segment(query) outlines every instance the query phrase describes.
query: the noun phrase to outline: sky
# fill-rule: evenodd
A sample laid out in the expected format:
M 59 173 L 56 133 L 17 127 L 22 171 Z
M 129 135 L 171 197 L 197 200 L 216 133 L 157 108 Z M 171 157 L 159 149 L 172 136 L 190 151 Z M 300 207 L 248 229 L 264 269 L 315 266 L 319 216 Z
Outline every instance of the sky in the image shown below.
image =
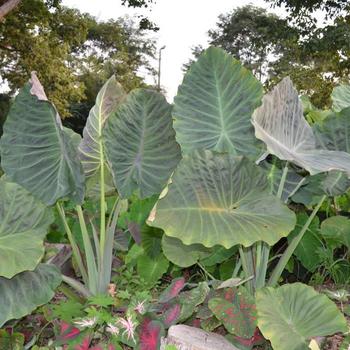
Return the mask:
M 209 29 L 214 28 L 219 15 L 231 11 L 236 7 L 242 6 L 248 4 L 269 8 L 269 6 L 262 0 L 156 0 L 155 4 L 151 6 L 151 9 L 130 9 L 121 5 L 121 0 L 63 0 L 63 4 L 69 7 L 77 8 L 83 12 L 87 12 L 101 20 L 114 19 L 125 15 L 134 16 L 138 14 L 146 15 L 149 19 L 157 24 L 160 28 L 159 32 L 152 34 L 152 37 L 156 39 L 158 48 L 165 46 L 167 47 L 162 51 L 161 84 L 165 90 L 168 100 L 171 101 L 176 94 L 178 85 L 181 84 L 183 76 L 182 68 L 183 64 L 187 62 L 191 56 L 191 48 L 196 45 L 201 44 L 206 46 L 208 39 L 207 33 Z M 275 10 L 271 9 L 271 11 L 283 16 L 285 12 L 281 9 Z M 150 83 L 155 83 L 148 77 L 145 79 Z M 157 62 L 153 62 L 154 66 L 157 67 Z

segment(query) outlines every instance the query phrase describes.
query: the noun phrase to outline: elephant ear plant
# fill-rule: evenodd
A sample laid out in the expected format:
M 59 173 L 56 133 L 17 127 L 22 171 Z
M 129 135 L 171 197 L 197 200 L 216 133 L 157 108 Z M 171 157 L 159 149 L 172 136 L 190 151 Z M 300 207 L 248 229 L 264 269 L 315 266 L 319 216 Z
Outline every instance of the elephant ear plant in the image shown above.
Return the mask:
M 171 243 L 186 250 L 191 245 L 199 253 L 218 244 L 226 248 L 238 247 L 240 259 L 234 270 L 234 278 L 242 268 L 242 275 L 249 292 L 255 297 L 257 312 L 257 325 L 264 336 L 271 341 L 274 348 L 279 350 L 308 349 L 312 337 L 347 331 L 346 320 L 328 298 L 317 293 L 310 287 L 300 283 L 276 287 L 285 267 L 323 202 L 339 185 L 338 177 L 333 176 L 335 170 L 350 175 L 350 155 L 345 150 L 320 148 L 314 132 L 304 119 L 302 105 L 290 79 L 286 78 L 262 99 L 262 85 L 240 63 L 220 49 L 211 47 L 203 53 L 187 72 L 175 98 L 173 114 L 176 138 L 181 147 L 183 156 L 168 185 L 156 204 L 148 220 L 149 225 L 162 228 L 167 238 L 162 241 L 165 253 Z M 324 187 L 324 194 L 299 233 L 289 241 L 289 245 L 267 279 L 270 248 L 294 229 L 296 222 L 296 215 L 285 203 L 303 185 L 304 179 L 288 166 L 290 162 L 314 174 L 330 171 L 328 185 Z M 283 171 L 262 161 L 269 152 L 285 163 Z M 235 308 L 225 304 L 214 306 L 224 314 L 227 306 L 227 321 Z M 235 327 L 224 324 L 227 330 L 237 336 L 242 336 Z M 263 147 L 257 138 L 265 143 L 268 149 L 262 157 Z M 255 164 L 256 159 L 264 165 Z
M 175 133 L 172 127 L 171 107 L 162 95 L 152 90 L 138 89 L 127 95 L 113 77 L 106 82 L 97 96 L 96 103 L 90 112 L 82 138 L 71 130 L 64 128 L 55 107 L 48 101 L 37 76 L 33 73 L 30 81 L 20 90 L 6 120 L 1 145 L 1 164 L 5 173 L 0 180 L 0 299 L 0 326 L 10 319 L 21 317 L 52 298 L 55 289 L 63 280 L 85 296 L 107 293 L 110 282 L 115 233 L 118 215 L 127 204 L 126 199 L 136 192 L 141 199 L 161 192 L 181 157 L 179 145 L 175 142 Z M 55 207 L 62 218 L 83 283 L 61 274 L 54 266 L 40 263 L 44 253 L 43 240 L 53 219 L 52 211 Z M 83 252 L 79 248 L 67 221 L 64 203 L 67 199 L 74 203 L 83 239 Z M 84 199 L 91 195 L 100 202 L 99 217 L 90 217 L 84 209 Z M 115 183 L 119 195 L 107 217 L 106 195 Z

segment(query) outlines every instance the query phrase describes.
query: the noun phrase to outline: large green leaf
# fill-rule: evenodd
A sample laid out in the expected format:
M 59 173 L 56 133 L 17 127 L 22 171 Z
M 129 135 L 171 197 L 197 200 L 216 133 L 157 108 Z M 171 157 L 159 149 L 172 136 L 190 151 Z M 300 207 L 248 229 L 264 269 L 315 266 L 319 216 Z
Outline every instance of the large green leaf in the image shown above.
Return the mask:
M 322 261 L 322 259 L 318 253 L 323 247 L 322 241 L 318 233 L 319 227 L 319 220 L 317 215 L 312 221 L 295 250 L 294 254 L 309 271 L 314 272 L 319 265 Z M 295 228 L 288 237 L 289 242 L 298 234 L 308 219 L 308 215 L 305 213 L 301 213 L 297 215 L 297 223 Z
M 1 300 L 0 307 L 0 327 L 8 320 L 21 318 L 31 312 L 39 306 L 48 302 L 54 295 L 55 290 L 61 282 L 61 275 L 55 266 L 43 264 L 41 264 L 33 271 L 26 271 L 19 274 L 10 279 L 0 277 L 0 296 Z
M 182 84 L 179 88 L 178 93 L 174 100 L 174 127 L 176 131 L 176 137 L 184 154 L 197 149 L 209 149 L 220 152 L 229 152 L 236 155 L 257 155 L 257 141 L 254 136 L 254 130 L 250 121 L 251 116 L 255 108 L 261 104 L 262 92 L 262 85 L 255 77 L 230 55 L 218 48 L 210 47 L 201 55 L 196 63 L 192 64 L 190 69 L 185 76 Z
M 300 283 L 289 284 L 275 289 L 269 287 L 258 290 L 256 294 L 256 302 L 258 314 L 258 326 L 264 337 L 270 340 L 274 349 L 283 350 L 309 350 L 309 344 L 312 337 L 329 335 L 339 332 L 347 332 L 347 327 L 346 320 L 334 303 L 330 301 L 327 297 L 316 292 L 313 288 Z
M 150 258 L 149 256 L 144 253 L 137 258 L 137 271 L 139 276 L 144 280 L 146 285 L 150 287 L 154 286 L 157 282 L 167 270 L 169 266 L 169 262 L 163 254 L 159 254 L 155 259 Z
M 350 85 L 348 84 L 342 84 L 336 87 L 335 87 L 332 93 L 331 98 L 332 96 L 333 105 L 332 107 L 334 111 L 340 111 L 344 109 L 345 108 L 350 107 Z
M 293 229 L 296 221 L 294 213 L 282 204 L 280 200 L 268 192 L 265 174 L 261 169 L 247 159 L 226 154 L 215 154 L 210 151 L 200 151 L 186 157 L 181 161 L 174 174 L 166 195 L 160 200 L 149 217 L 149 224 L 163 229 L 168 236 L 177 238 L 187 245 L 199 243 L 207 247 L 221 245 L 228 249 L 237 244 L 249 246 L 255 242 L 262 240 L 272 245 L 285 236 Z
M 37 265 L 40 261 L 44 253 L 43 240 L 47 232 L 47 228 L 53 220 L 51 210 L 38 200 L 22 187 L 14 183 L 8 182 L 3 176 L 0 180 L 0 276 L 10 278 L 19 273 L 26 270 L 34 270 Z
M 255 127 L 255 136 L 266 144 L 268 152 L 275 155 L 282 160 L 286 160 L 294 163 L 310 172 L 311 175 L 332 170 L 338 170 L 345 171 L 350 177 L 350 154 L 343 151 L 339 151 L 317 148 L 315 136 L 311 127 L 304 118 L 301 102 L 291 80 L 287 77 L 282 80 L 271 92 L 264 96 L 262 106 L 255 110 L 253 117 L 253 123 Z
M 141 198 L 148 197 L 156 193 L 160 193 L 180 159 L 180 149 L 175 140 L 175 133 L 172 127 L 171 108 L 162 95 L 152 90 L 138 89 L 130 93 L 123 104 L 117 109 L 116 116 L 108 120 L 104 133 L 107 154 L 117 189 L 122 197 L 128 197 L 137 189 Z
M 313 129 L 316 139 L 317 147 L 334 151 L 341 151 L 350 153 L 350 108 L 347 108 L 338 113 L 334 113 L 327 117 L 321 125 L 315 125 Z M 326 193 L 331 196 L 335 196 L 343 194 L 350 186 L 350 181 L 346 173 L 333 170 L 329 173 L 322 186 Z
M 198 244 L 187 245 L 183 244 L 181 240 L 176 238 L 170 237 L 166 235 L 163 235 L 162 242 L 162 246 L 163 252 L 167 259 L 176 265 L 183 267 L 188 267 L 193 265 L 197 263 L 200 259 L 205 257 L 210 254 L 210 250 L 202 245 Z
M 59 199 L 67 196 L 77 203 L 82 203 L 84 195 L 84 181 L 83 170 L 72 137 L 63 129 L 61 121 L 54 106 L 47 100 L 44 90 L 34 72 L 30 81 L 20 91 L 11 108 L 4 126 L 4 131 L 1 141 L 1 165 L 5 172 L 11 179 L 25 188 L 48 205 L 52 205 Z
M 103 151 L 102 132 L 108 118 L 114 113 L 121 102 L 125 97 L 125 93 L 122 87 L 116 80 L 114 74 L 103 86 L 97 95 L 95 104 L 90 111 L 83 133 L 83 138 L 79 146 L 80 157 L 86 177 L 88 178 L 100 171 L 101 165 L 101 159 Z
M 326 240 L 331 240 L 339 244 L 342 244 L 346 246 L 350 249 L 350 221 L 348 217 L 342 216 L 333 216 L 323 221 L 321 225 L 321 233 Z

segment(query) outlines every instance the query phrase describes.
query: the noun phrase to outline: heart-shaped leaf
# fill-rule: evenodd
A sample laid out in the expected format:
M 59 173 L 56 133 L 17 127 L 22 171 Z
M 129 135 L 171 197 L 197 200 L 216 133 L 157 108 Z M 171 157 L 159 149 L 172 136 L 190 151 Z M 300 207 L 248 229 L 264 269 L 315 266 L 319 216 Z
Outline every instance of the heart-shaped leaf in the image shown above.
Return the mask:
M 158 321 L 153 321 L 149 319 L 146 318 L 141 325 L 140 338 L 139 350 L 157 350 L 160 348 L 160 344 L 161 338 L 164 332 L 164 330 L 162 324 Z
M 136 189 L 141 199 L 161 192 L 181 157 L 179 145 L 175 142 L 175 133 L 172 127 L 171 107 L 162 95 L 152 90 L 136 89 L 130 93 L 118 109 L 115 116 L 107 121 L 104 135 L 107 154 L 117 189 L 121 196 L 129 197 Z
M 185 280 L 183 277 L 179 277 L 181 278 L 174 279 L 171 283 L 162 293 L 159 297 L 159 302 L 161 303 L 165 303 L 178 296 L 178 295 L 185 285 Z
M 245 338 L 251 338 L 254 334 L 256 327 L 256 309 L 254 299 L 244 288 L 236 289 L 232 301 L 228 301 L 222 298 L 213 298 L 209 300 L 209 307 L 217 318 L 222 321 L 227 331 L 235 335 Z
M 183 243 L 189 245 L 198 243 L 208 247 L 221 245 L 228 249 L 237 244 L 249 246 L 258 241 L 264 241 L 272 245 L 285 236 L 295 227 L 295 215 L 274 196 L 268 192 L 265 174 L 261 169 L 247 159 L 226 154 L 215 154 L 209 151 L 201 151 L 185 157 L 178 166 L 169 185 L 168 193 L 160 199 L 148 222 L 153 226 L 160 227 L 165 231 L 166 235 L 180 239 Z
M 105 185 L 110 189 L 113 184 L 109 179 L 111 180 L 110 171 L 105 159 L 105 152 L 102 134 L 107 120 L 113 115 L 121 102 L 125 99 L 126 95 L 121 85 L 116 80 L 114 75 L 103 85 L 96 98 L 96 103 L 90 111 L 83 133 L 83 138 L 79 145 L 79 155 L 83 166 L 88 188 L 89 194 L 98 194 L 100 189 L 98 185 L 102 165 L 105 171 Z
M 274 349 L 283 350 L 308 350 L 311 338 L 318 336 L 325 336 L 340 332 L 347 332 L 347 324 L 345 319 L 334 303 L 330 301 L 327 297 L 316 292 L 312 287 L 299 283 L 283 285 L 284 286 L 275 289 L 270 287 L 258 290 L 256 294 L 256 303 L 258 314 L 258 326 L 265 338 L 270 340 Z
M 10 278 L 19 273 L 26 270 L 34 270 L 37 265 L 40 261 L 44 252 L 43 240 L 47 232 L 47 228 L 53 220 L 53 216 L 51 210 L 22 187 L 14 183 L 6 181 L 4 175 L 0 180 L 0 276 Z
M 350 221 L 348 217 L 342 216 L 333 216 L 323 221 L 321 225 L 321 233 L 326 240 L 330 240 L 334 241 L 339 244 L 342 244 L 346 246 L 350 249 Z
M 30 313 L 39 306 L 49 302 L 54 295 L 55 290 L 61 282 L 61 275 L 57 268 L 51 265 L 41 264 L 33 271 L 26 271 L 19 274 L 10 279 L 0 277 L 0 294 L 2 302 L 0 304 L 0 327 L 9 320 L 14 319 L 18 319 Z
M 178 93 L 174 100 L 174 127 L 176 131 L 176 137 L 181 147 L 183 153 L 189 153 L 197 149 L 209 149 L 219 152 L 229 152 L 236 155 L 256 155 L 258 152 L 256 147 L 257 141 L 254 136 L 254 132 L 250 120 L 252 114 L 255 108 L 261 104 L 262 92 L 262 84 L 234 58 L 221 49 L 210 47 L 191 66 L 178 90 Z
M 338 112 L 344 109 L 345 108 L 350 107 L 350 85 L 348 84 L 342 84 L 336 87 L 335 87 L 332 93 L 331 97 L 333 102 L 333 106 L 332 107 L 334 111 Z
M 288 76 L 282 80 L 271 92 L 264 96 L 262 106 L 255 110 L 253 117 L 253 121 L 256 137 L 265 143 L 269 153 L 276 155 L 278 158 L 292 162 L 314 174 L 331 170 L 338 170 L 345 171 L 350 177 L 350 154 L 342 151 L 334 151 L 319 149 L 316 146 L 316 142 L 314 134 L 311 127 L 304 118 L 301 102 L 291 80 Z
M 210 249 L 204 247 L 203 245 L 199 244 L 186 245 L 179 239 L 163 235 L 162 242 L 162 249 L 164 254 L 168 260 L 172 262 L 172 263 L 181 267 L 188 267 L 193 265 L 197 263 L 200 259 L 205 257 L 210 254 Z
M 70 134 L 65 131 L 55 108 L 47 99 L 44 90 L 34 72 L 30 81 L 20 91 L 11 108 L 4 125 L 4 132 L 0 142 L 1 150 L 1 165 L 7 175 L 15 182 L 21 185 L 38 198 L 48 205 L 52 205 L 59 199 L 67 196 L 77 203 L 82 203 L 84 196 L 84 179 L 83 170 L 79 160 L 76 148 Z

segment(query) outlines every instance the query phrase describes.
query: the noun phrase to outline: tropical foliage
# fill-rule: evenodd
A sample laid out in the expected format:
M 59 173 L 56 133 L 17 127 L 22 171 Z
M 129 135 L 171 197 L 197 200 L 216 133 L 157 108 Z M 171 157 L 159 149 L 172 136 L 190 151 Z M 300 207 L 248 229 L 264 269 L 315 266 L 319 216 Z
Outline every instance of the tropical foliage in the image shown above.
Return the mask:
M 6 302 L 1 304 L 0 324 L 22 317 L 50 300 L 59 284 L 71 300 L 68 305 L 54 303 L 46 307 L 46 318 L 55 323 L 55 345 L 74 346 L 79 349 L 97 348 L 121 349 L 121 345 L 148 350 L 159 349 L 161 338 L 172 324 L 188 322 L 211 331 L 223 325 L 231 342 L 246 349 L 269 341 L 277 350 L 308 349 L 313 338 L 348 331 L 345 316 L 327 296 L 302 283 L 280 284 L 298 261 L 313 274 L 322 263 L 326 267 L 318 272 L 337 278 L 349 278 L 350 270 L 346 260 L 349 241 L 348 217 L 338 213 L 344 205 L 341 198 L 349 190 L 350 160 L 348 138 L 349 124 L 346 85 L 334 91 L 334 107 L 309 124 L 306 111 L 290 78 L 285 78 L 263 97 L 263 86 L 241 63 L 219 48 L 209 47 L 189 68 L 172 107 L 160 93 L 150 89 L 140 88 L 127 93 L 113 76 L 103 85 L 90 112 L 82 137 L 63 126 L 54 104 L 49 101 L 37 76 L 33 73 L 29 82 L 20 90 L 9 112 L 0 145 L 3 175 L 0 181 L 0 295 Z M 72 250 L 74 275 L 69 275 L 43 260 L 45 234 L 55 226 L 64 228 L 66 235 L 61 240 L 68 242 Z M 184 278 L 180 266 L 203 274 L 201 278 Z M 339 262 L 329 264 L 329 258 L 345 252 L 341 267 L 334 271 Z M 176 278 L 166 288 L 158 282 L 166 273 Z M 326 209 L 337 214 L 326 219 L 318 214 Z M 304 203 L 303 209 L 295 210 L 295 203 Z M 160 289 L 155 298 L 149 289 Z M 33 292 L 36 285 L 40 285 L 40 293 Z M 308 109 L 318 113 L 310 104 Z

